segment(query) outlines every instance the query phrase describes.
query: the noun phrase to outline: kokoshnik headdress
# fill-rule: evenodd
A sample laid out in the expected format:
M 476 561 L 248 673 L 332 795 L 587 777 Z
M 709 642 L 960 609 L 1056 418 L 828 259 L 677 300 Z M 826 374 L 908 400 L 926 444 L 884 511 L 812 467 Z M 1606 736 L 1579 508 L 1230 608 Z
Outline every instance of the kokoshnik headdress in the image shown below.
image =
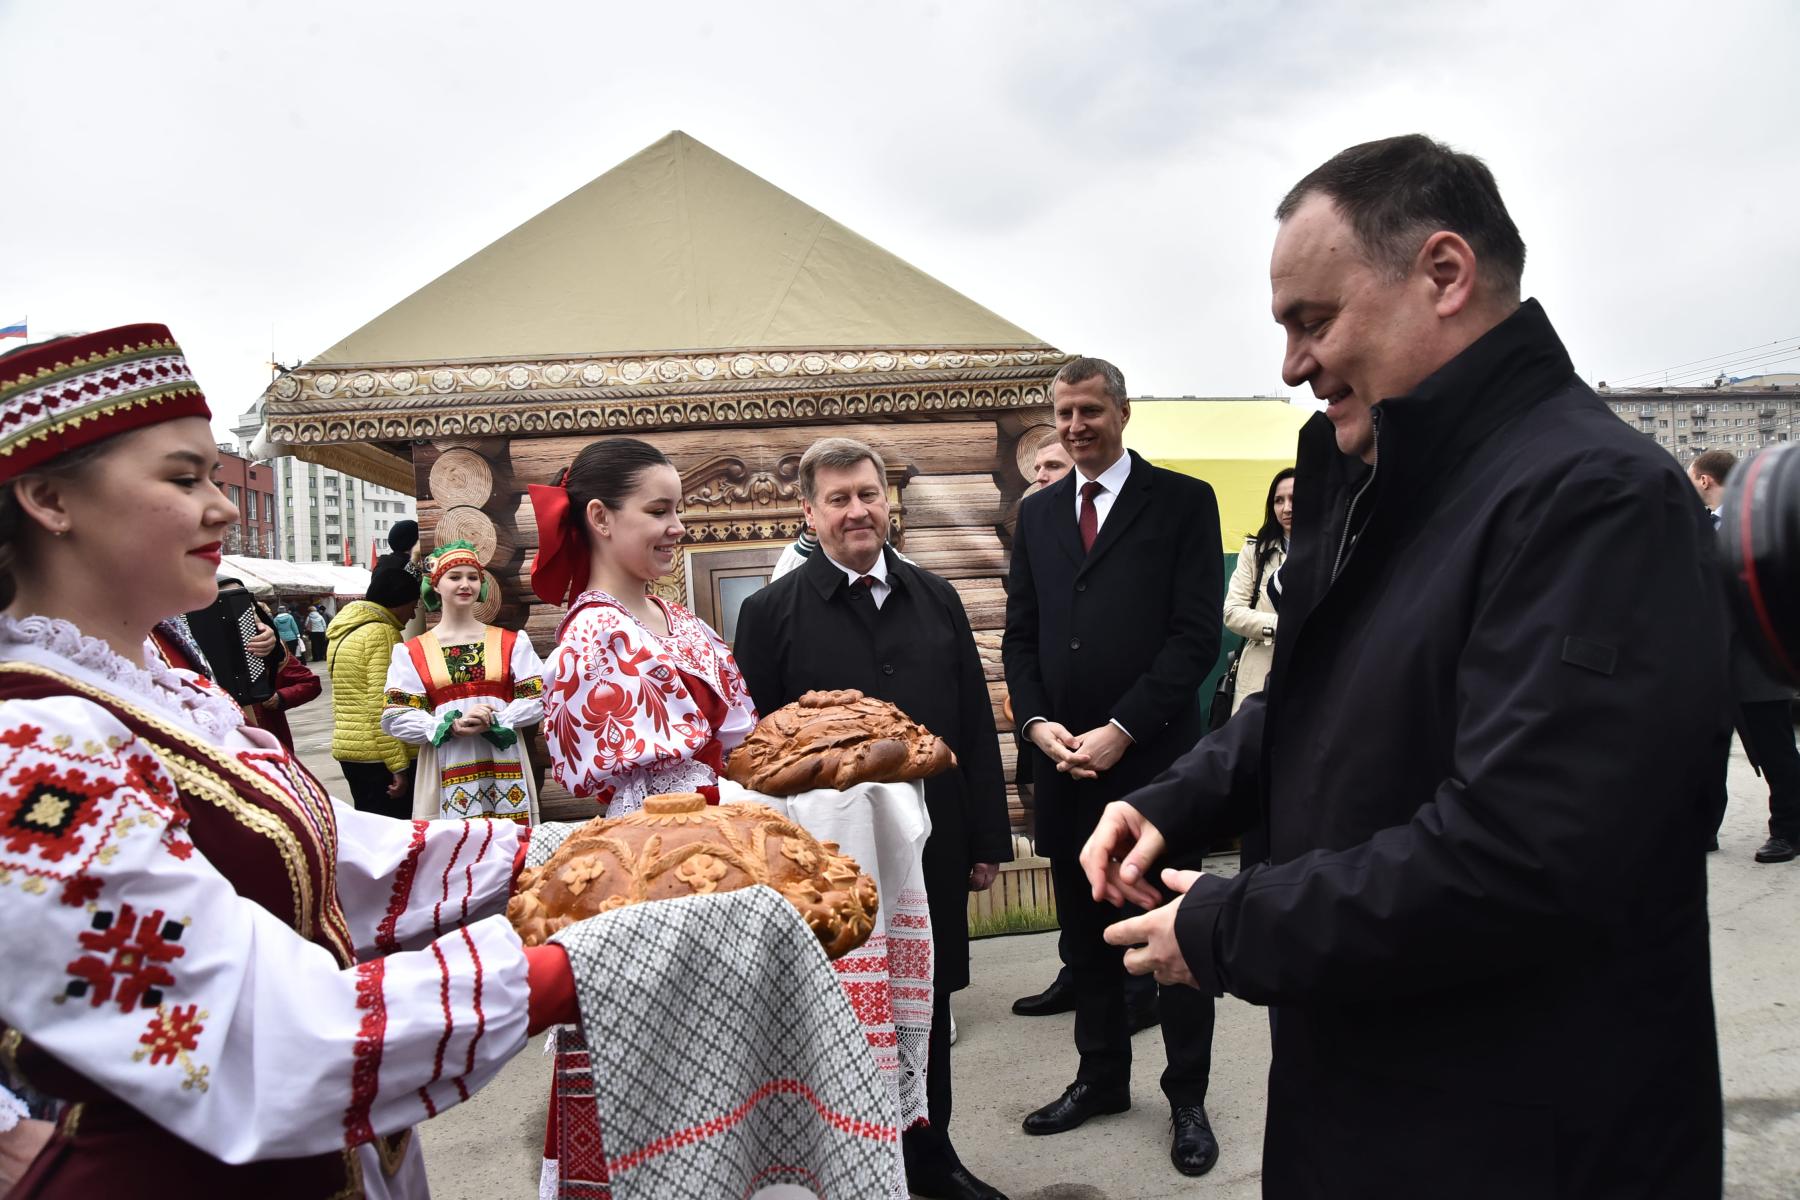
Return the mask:
M 421 581 L 421 598 L 430 612 L 441 608 L 441 597 L 436 588 L 445 574 L 453 568 L 463 566 L 475 568 L 481 575 L 481 588 L 477 599 L 486 600 L 488 592 L 488 577 L 474 545 L 467 540 L 458 540 L 438 546 L 427 560 L 426 574 Z
M 183 417 L 212 415 L 181 350 L 165 325 L 136 324 L 37 345 L 0 360 L 0 483 L 5 483 L 68 452 L 124 432 Z

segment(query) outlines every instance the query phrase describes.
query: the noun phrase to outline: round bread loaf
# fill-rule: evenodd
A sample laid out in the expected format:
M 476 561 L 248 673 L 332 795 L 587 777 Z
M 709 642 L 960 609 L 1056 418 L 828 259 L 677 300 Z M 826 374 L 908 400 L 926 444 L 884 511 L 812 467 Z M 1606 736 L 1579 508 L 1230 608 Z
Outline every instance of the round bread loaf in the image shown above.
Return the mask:
M 878 908 L 876 884 L 832 842 L 819 843 L 807 831 L 765 805 L 750 803 L 709 806 L 698 792 L 648 797 L 642 811 L 615 818 L 596 818 L 570 834 L 543 867 L 523 871 L 506 913 L 526 946 L 539 945 L 573 922 L 627 905 L 661 899 L 730 891 L 760 883 L 774 887 L 801 913 L 831 959 L 860 947 L 871 933 Z
M 864 782 L 899 782 L 932 777 L 957 765 L 955 757 L 945 742 L 892 705 L 854 690 L 810 692 L 763 718 L 741 746 L 732 751 L 726 776 L 743 787 L 768 795 L 786 797 L 817 788 L 845 789 Z

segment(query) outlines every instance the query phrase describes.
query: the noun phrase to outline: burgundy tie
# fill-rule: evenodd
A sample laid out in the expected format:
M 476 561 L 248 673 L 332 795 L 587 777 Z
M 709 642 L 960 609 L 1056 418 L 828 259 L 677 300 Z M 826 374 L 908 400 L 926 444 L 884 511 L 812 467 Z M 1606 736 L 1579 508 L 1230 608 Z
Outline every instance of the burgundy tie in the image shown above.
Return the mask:
M 1103 485 L 1097 481 L 1087 481 L 1081 488 L 1082 503 L 1079 514 L 1078 525 L 1084 552 L 1090 552 L 1097 537 L 1098 527 L 1098 520 L 1094 497 L 1105 490 Z
M 868 590 L 871 595 L 876 581 L 872 575 L 861 575 L 855 582 L 859 585 Z

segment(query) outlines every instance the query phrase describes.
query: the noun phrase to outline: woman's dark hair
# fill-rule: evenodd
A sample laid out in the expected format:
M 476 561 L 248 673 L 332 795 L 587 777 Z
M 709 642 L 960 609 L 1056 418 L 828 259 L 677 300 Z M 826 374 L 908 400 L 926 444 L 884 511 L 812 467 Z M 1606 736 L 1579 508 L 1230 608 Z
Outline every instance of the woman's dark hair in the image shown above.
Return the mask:
M 598 500 L 609 509 L 619 510 L 645 471 L 658 466 L 674 466 L 660 450 L 639 439 L 610 435 L 590 443 L 579 452 L 570 466 L 559 473 L 554 483 L 565 488 L 569 495 L 570 509 L 587 537 L 585 515 L 590 501 Z
M 1255 549 L 1256 561 L 1259 568 L 1266 562 L 1270 553 L 1284 541 L 1286 534 L 1275 515 L 1274 505 L 1278 488 L 1282 482 L 1295 476 L 1295 468 L 1283 468 L 1273 477 L 1265 500 L 1264 521 L 1255 538 Z

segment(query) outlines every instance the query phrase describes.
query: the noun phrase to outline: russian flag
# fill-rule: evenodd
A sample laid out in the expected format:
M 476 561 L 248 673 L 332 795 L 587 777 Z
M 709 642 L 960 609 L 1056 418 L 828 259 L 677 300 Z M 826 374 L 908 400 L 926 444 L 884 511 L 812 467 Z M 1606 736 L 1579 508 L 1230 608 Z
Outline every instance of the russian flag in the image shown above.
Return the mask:
M 27 339 L 27 321 L 25 317 L 0 327 L 0 340 L 11 338 Z

